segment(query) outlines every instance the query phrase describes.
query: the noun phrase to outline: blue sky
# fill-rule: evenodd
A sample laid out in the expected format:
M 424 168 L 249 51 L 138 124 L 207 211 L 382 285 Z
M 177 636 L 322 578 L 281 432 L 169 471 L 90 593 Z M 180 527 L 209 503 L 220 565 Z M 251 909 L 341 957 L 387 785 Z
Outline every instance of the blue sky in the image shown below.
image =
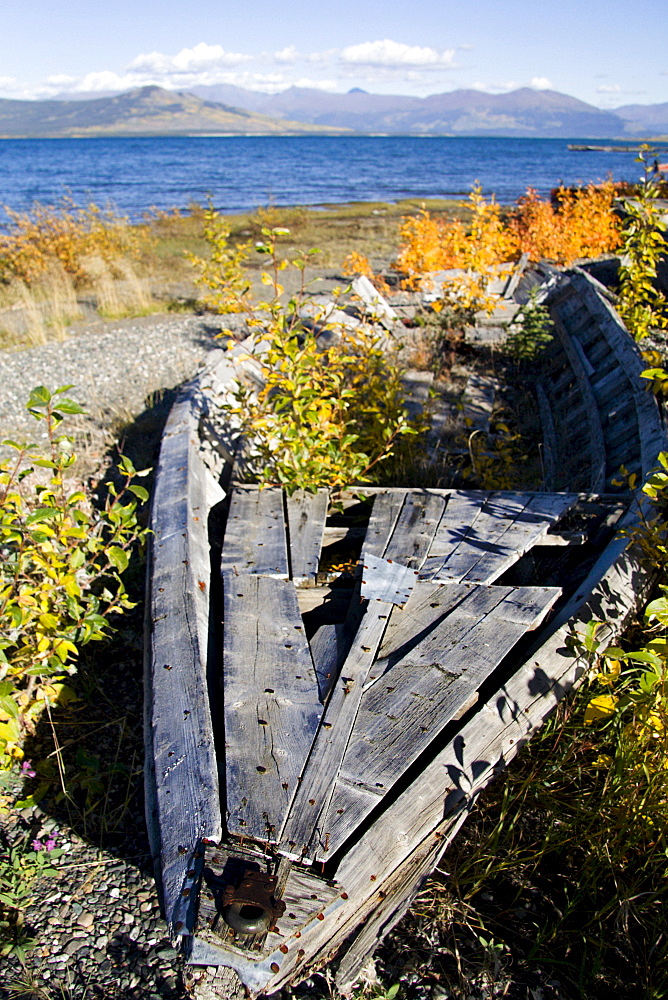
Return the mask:
M 668 102 L 668 6 L 664 0 L 567 0 L 545 5 L 532 0 L 478 0 L 468 5 L 460 0 L 418 0 L 391 6 L 386 0 L 289 1 L 197 0 L 108 0 L 100 5 L 90 0 L 4 0 L 0 23 L 0 97 L 47 97 L 62 92 L 119 90 L 150 83 L 181 90 L 199 84 L 231 83 L 273 93 L 295 84 L 342 92 L 357 86 L 373 92 L 424 95 L 468 87 L 498 93 L 524 86 L 559 90 L 601 107 Z

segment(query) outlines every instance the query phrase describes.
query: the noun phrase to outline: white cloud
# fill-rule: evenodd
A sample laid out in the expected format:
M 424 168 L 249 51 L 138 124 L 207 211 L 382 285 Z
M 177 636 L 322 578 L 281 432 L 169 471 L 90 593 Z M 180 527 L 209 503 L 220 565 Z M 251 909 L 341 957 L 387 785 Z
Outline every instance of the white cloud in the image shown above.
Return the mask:
M 611 85 L 599 85 L 596 89 L 596 93 L 607 93 L 611 94 L 618 93 L 622 92 L 622 87 L 618 84 Z
M 547 77 L 541 76 L 543 77 L 533 77 L 530 82 L 529 86 L 534 89 L 541 90 L 550 89 L 548 90 L 553 90 L 554 86 L 552 82 Z
M 191 48 L 184 48 L 174 56 L 170 56 L 157 52 L 146 53 L 138 55 L 129 65 L 129 70 L 141 73 L 157 74 L 167 76 L 175 74 L 188 74 L 216 67 L 233 66 L 252 60 L 252 56 L 234 52 L 229 52 L 219 45 L 212 45 L 202 42 Z
M 291 64 L 295 63 L 299 57 L 296 47 L 292 45 L 286 47 L 283 49 L 274 53 L 273 57 L 276 62 Z
M 9 76 L 0 76 L 0 92 L 7 93 L 13 98 L 22 97 L 20 82 L 16 78 Z
M 517 89 L 521 86 L 517 81 L 512 80 L 502 83 L 486 83 L 478 81 L 474 82 L 471 86 L 472 89 L 482 92 L 491 93 L 505 93 Z
M 454 49 L 448 49 L 440 52 L 430 47 L 413 46 L 387 39 L 349 46 L 343 49 L 340 54 L 341 61 L 346 64 L 394 68 L 399 67 L 454 67 Z

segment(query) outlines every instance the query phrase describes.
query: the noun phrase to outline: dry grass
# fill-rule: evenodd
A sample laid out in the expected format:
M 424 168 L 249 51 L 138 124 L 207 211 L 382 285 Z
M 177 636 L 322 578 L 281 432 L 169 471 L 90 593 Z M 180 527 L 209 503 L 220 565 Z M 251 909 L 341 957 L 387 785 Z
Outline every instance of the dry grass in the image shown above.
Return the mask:
M 192 311 L 198 309 L 193 267 L 186 258 L 186 251 L 205 258 L 209 251 L 203 236 L 203 206 L 191 205 L 188 211 L 154 212 L 139 227 L 128 227 L 129 255 L 100 253 L 84 250 L 77 260 L 76 286 L 58 257 L 29 282 L 8 276 L 0 287 L 0 347 L 33 346 L 64 337 L 68 325 L 93 310 L 105 318 L 117 319 L 163 311 Z M 396 256 L 401 219 L 424 206 L 438 216 L 461 217 L 467 213 L 455 202 L 431 199 L 423 203 L 411 199 L 394 204 L 379 202 L 285 208 L 267 207 L 248 214 L 229 216 L 232 244 L 258 240 L 263 226 L 286 228 L 291 232 L 279 239 L 280 256 L 290 257 L 314 247 L 321 251 L 312 258 L 314 276 L 340 272 L 345 258 L 352 249 L 362 249 L 375 269 L 380 269 Z M 252 254 L 247 266 L 252 279 L 258 278 L 264 262 L 260 255 Z

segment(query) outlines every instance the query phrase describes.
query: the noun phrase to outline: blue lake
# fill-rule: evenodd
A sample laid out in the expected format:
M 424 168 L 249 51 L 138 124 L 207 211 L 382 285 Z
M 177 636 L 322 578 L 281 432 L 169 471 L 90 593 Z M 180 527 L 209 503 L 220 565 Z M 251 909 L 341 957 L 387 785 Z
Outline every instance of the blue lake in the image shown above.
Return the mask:
M 203 202 L 210 194 L 217 208 L 230 213 L 254 209 L 259 205 L 319 204 L 354 201 L 393 201 L 405 198 L 458 197 L 467 194 L 473 181 L 480 181 L 486 194 L 494 192 L 501 203 L 514 202 L 530 185 L 544 195 L 561 182 L 568 185 L 604 179 L 608 174 L 616 180 L 635 180 L 641 171 L 633 152 L 569 152 L 567 143 L 583 140 L 361 136 L 351 137 L 246 137 L 188 137 L 0 140 L 0 203 L 20 211 L 37 202 L 52 204 L 68 193 L 79 203 L 91 200 L 101 205 L 109 203 L 135 220 L 150 207 L 186 207 L 191 201 Z

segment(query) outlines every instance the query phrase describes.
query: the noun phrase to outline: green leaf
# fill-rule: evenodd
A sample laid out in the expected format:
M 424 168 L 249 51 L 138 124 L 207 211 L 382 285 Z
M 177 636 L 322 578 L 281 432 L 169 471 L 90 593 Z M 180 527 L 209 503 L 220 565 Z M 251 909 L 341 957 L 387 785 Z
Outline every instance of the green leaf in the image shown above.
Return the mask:
M 0 711 L 1 711 L 17 720 L 19 717 L 19 710 L 15 701 L 8 695 L 4 695 L 0 697 Z
M 45 407 L 50 403 L 52 396 L 49 390 L 43 386 L 37 386 L 32 389 L 27 404 L 28 408 L 34 408 Z
M 148 501 L 149 497 L 149 493 L 145 488 L 138 485 L 132 485 L 128 488 L 134 495 L 144 502 Z
M 85 412 L 83 407 L 71 399 L 65 398 L 59 400 L 57 405 L 59 413 L 72 414 L 81 414 Z
M 26 518 L 26 526 L 50 520 L 59 515 L 59 509 L 52 507 L 42 507 L 44 508 L 39 508 Z
M 118 571 L 118 572 L 122 572 L 126 569 L 129 562 L 129 557 L 127 551 L 115 546 L 113 546 L 108 549 L 107 554 L 109 559 Z

